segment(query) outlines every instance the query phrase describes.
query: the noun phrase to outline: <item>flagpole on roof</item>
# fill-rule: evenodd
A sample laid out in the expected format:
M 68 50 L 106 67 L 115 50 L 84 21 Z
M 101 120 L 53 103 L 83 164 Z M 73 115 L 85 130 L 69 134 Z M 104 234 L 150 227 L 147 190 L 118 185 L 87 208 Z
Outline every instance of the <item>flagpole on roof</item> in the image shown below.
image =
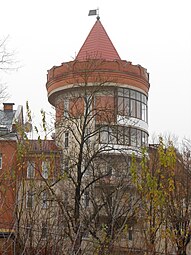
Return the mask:
M 100 19 L 99 14 L 99 8 L 91 10 L 89 10 L 89 12 L 88 16 L 97 15 L 97 20 L 99 20 Z
M 99 6 L 97 9 L 97 20 L 101 19 L 100 18 L 99 13 Z

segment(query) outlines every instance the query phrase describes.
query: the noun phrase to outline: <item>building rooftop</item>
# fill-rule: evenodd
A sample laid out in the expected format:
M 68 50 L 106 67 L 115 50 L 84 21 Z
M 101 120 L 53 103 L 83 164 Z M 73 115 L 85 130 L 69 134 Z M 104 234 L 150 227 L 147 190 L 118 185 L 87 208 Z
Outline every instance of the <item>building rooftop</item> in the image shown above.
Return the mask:
M 26 141 L 26 145 L 27 147 L 29 152 L 36 153 L 40 153 L 42 152 L 46 153 L 59 152 L 60 150 L 56 145 L 54 140 L 28 140 Z
M 0 110 L 0 138 L 4 139 L 7 138 L 11 138 L 11 137 L 16 135 L 16 124 L 23 124 L 23 110 L 22 106 L 18 106 L 17 110 L 13 110 L 13 103 L 4 103 L 4 109 L 2 110 Z
M 80 50 L 76 57 L 76 60 L 82 61 L 88 59 L 102 59 L 110 61 L 116 60 L 120 60 L 120 57 L 113 44 L 103 26 L 101 22 L 98 18 L 91 30 Z

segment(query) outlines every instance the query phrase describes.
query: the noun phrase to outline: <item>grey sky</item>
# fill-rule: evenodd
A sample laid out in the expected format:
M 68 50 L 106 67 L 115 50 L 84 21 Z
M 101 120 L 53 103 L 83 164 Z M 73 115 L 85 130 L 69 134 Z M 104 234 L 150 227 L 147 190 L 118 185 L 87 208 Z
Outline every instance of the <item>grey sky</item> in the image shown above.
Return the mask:
M 190 0 L 162 0 L 158 1 L 148 0 L 120 0 L 116 1 L 106 0 L 72 0 L 68 1 L 60 0 L 35 0 L 31 1 L 21 0 L 8 0 L 1 1 L 0 30 L 0 38 L 10 35 L 8 48 L 17 50 L 17 58 L 23 67 L 17 72 L 3 75 L 3 81 L 6 81 L 11 95 L 10 101 L 24 106 L 27 99 L 38 122 L 40 108 L 50 112 L 51 108 L 47 100 L 45 87 L 47 70 L 53 66 L 72 60 L 78 52 L 89 32 L 95 22 L 95 16 L 88 17 L 88 11 L 99 6 L 101 21 L 117 50 L 121 58 L 143 66 L 147 69 L 150 74 L 149 113 L 149 129 L 150 135 L 162 133 L 170 133 L 178 136 L 191 138 L 190 130 L 191 126 L 191 53 L 191 29 Z

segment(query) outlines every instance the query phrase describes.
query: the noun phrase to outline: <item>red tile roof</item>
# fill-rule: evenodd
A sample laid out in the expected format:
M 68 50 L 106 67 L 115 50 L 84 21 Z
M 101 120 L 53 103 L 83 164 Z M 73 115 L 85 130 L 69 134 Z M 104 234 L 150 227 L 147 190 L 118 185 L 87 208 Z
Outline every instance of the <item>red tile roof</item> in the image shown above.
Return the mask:
M 116 60 L 120 60 L 120 57 L 113 44 L 104 28 L 99 19 L 95 22 L 95 23 L 88 36 L 85 41 L 76 57 L 76 60 L 82 61 L 90 58 L 91 59 L 102 59 L 111 61 Z

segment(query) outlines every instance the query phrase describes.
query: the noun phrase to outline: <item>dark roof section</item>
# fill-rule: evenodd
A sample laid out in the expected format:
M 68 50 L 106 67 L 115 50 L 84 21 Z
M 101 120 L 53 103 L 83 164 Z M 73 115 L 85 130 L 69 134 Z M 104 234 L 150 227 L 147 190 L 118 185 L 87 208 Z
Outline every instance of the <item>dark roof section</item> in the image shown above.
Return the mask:
M 4 109 L 2 110 L 0 110 L 0 140 L 3 139 L 16 139 L 17 135 L 17 126 L 23 126 L 23 108 L 20 104 L 17 108 L 17 110 L 13 110 L 13 107 L 14 103 L 3 103 L 4 107 Z
M 0 130 L 3 129 L 8 129 L 6 130 L 11 131 L 12 127 L 13 120 L 16 112 L 15 110 L 11 111 L 6 111 L 0 110 Z
M 102 59 L 110 61 L 116 60 L 120 60 L 120 57 L 113 44 L 104 28 L 99 19 L 95 22 L 95 23 L 88 36 L 85 41 L 76 57 L 76 60 L 83 61 L 87 59 Z

